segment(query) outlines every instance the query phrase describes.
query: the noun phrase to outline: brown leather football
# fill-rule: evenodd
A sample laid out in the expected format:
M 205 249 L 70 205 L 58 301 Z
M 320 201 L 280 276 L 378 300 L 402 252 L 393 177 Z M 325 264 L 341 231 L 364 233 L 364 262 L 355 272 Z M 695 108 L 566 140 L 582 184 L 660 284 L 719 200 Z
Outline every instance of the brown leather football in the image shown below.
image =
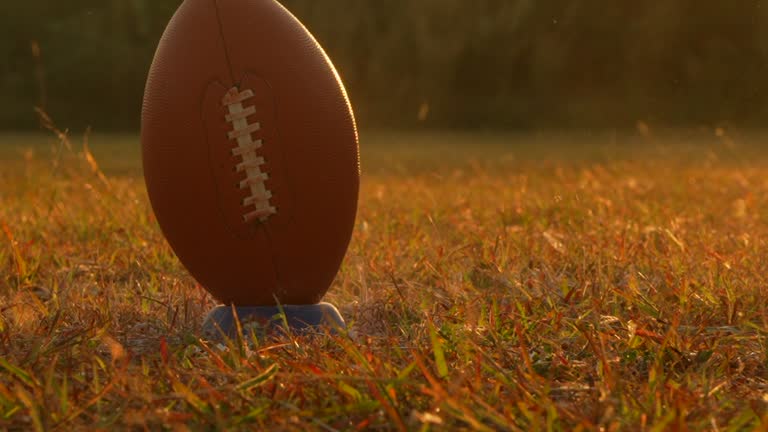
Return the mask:
M 162 230 L 177 256 L 198 282 L 223 303 L 241 305 L 306 304 L 318 303 L 331 285 L 348 247 L 356 214 L 360 174 L 357 132 L 350 104 L 338 74 L 319 44 L 296 18 L 274 0 L 185 0 L 173 17 L 160 43 L 148 77 L 143 105 L 141 137 L 145 180 L 152 206 Z

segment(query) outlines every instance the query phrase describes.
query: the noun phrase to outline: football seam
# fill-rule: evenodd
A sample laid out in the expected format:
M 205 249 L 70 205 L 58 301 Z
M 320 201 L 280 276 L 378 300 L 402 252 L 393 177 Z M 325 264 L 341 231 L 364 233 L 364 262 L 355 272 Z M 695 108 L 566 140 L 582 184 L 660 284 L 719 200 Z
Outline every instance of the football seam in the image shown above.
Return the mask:
M 220 10 L 218 0 L 211 0 L 213 4 L 216 13 L 216 17 L 219 36 L 220 36 L 222 43 L 223 50 L 227 65 L 227 69 L 229 74 L 230 83 L 235 86 L 239 85 L 235 80 L 234 73 L 230 56 L 227 46 L 226 38 L 224 32 L 224 28 Z
M 234 186 L 250 192 L 241 202 L 242 207 L 255 209 L 242 215 L 243 222 L 247 223 L 258 219 L 261 222 L 265 222 L 273 215 L 277 213 L 277 208 L 271 205 L 270 201 L 273 195 L 266 185 L 270 175 L 261 168 L 267 161 L 256 152 L 265 144 L 262 139 L 253 140 L 253 134 L 261 130 L 261 124 L 257 122 L 250 122 L 248 118 L 257 112 L 254 106 L 244 107 L 243 103 L 256 95 L 251 89 L 241 90 L 233 86 L 225 95 L 222 100 L 222 105 L 227 108 L 226 121 L 234 127 L 226 136 L 238 145 L 231 150 L 231 155 L 242 160 L 233 169 L 239 173 L 245 173 L 247 177 Z

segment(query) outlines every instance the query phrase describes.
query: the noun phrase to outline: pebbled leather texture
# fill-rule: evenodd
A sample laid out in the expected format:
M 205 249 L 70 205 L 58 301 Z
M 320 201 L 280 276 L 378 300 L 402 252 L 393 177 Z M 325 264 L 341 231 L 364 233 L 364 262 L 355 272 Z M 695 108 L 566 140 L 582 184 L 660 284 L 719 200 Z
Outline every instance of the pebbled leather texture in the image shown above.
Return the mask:
M 319 302 L 332 282 L 346 253 L 356 216 L 359 181 L 358 138 L 352 111 L 341 81 L 321 47 L 299 21 L 274 0 L 185 0 L 171 21 L 159 45 L 147 82 L 142 115 L 142 146 L 146 185 L 158 222 L 175 253 L 197 281 L 222 302 L 242 306 L 285 304 L 313 304 Z M 261 123 L 262 129 L 252 136 L 265 141 L 258 154 L 266 159 L 267 184 L 279 213 L 264 221 L 242 222 L 242 191 L 234 185 L 243 178 L 232 170 L 237 160 L 229 153 L 237 144 L 226 136 L 233 126 L 226 121 L 221 97 L 231 88 L 252 89 L 257 96 L 243 105 L 256 107 L 249 121 Z

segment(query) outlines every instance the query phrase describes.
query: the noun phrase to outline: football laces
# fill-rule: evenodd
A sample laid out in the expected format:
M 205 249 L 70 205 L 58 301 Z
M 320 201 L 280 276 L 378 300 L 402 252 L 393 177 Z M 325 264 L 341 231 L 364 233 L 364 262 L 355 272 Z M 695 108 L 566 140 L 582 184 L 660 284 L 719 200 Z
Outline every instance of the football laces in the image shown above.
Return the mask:
M 248 190 L 249 194 L 242 200 L 243 212 L 242 219 L 246 223 L 256 220 L 264 223 L 273 215 L 277 214 L 277 208 L 270 203 L 273 195 L 266 183 L 270 176 L 263 168 L 267 161 L 258 154 L 264 143 L 262 139 L 254 139 L 253 134 L 261 130 L 261 124 L 257 122 L 252 122 L 248 119 L 257 112 L 254 106 L 245 107 L 244 103 L 255 96 L 253 91 L 248 89 L 242 91 L 234 87 L 227 92 L 222 101 L 222 105 L 227 108 L 228 112 L 225 117 L 226 122 L 232 125 L 232 129 L 227 135 L 228 139 L 237 143 L 231 152 L 238 162 L 233 168 L 234 172 L 245 173 L 245 178 L 235 186 L 241 189 Z

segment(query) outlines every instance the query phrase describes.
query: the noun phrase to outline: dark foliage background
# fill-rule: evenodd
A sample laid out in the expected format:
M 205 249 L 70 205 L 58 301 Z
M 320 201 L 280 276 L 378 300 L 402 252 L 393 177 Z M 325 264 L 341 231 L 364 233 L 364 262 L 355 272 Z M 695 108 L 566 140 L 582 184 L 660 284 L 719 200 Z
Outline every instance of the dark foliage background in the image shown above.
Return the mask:
M 693 125 L 729 123 L 762 126 L 768 118 L 768 2 L 760 0 L 651 0 L 640 2 L 599 0 L 284 0 L 284 4 L 297 14 L 323 43 L 344 77 L 363 127 L 510 128 L 625 127 L 639 120 L 669 125 Z M 31 129 L 37 127 L 33 106 L 42 105 L 62 124 L 78 129 L 90 124 L 100 130 L 137 130 L 144 82 L 157 40 L 180 0 L 7 0 L 0 7 L 0 129 Z

